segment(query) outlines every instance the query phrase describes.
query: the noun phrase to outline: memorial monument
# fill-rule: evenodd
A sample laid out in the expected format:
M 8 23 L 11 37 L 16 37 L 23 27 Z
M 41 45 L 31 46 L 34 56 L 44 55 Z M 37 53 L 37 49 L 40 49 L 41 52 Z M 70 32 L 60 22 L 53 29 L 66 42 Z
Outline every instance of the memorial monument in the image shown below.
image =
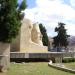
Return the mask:
M 42 35 L 40 31 L 39 26 L 37 23 L 33 24 L 29 19 L 23 19 L 21 29 L 19 34 L 15 40 L 11 45 L 11 51 L 19 52 L 30 53 L 44 53 L 48 52 L 47 47 L 45 46 L 43 46 L 42 41 Z

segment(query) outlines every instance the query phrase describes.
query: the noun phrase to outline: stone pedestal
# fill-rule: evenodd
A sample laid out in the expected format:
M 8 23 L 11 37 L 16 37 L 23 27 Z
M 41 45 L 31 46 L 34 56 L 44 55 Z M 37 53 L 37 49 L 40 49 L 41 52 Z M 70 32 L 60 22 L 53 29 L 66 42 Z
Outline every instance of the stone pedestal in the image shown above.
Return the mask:
M 4 72 L 5 71 L 9 68 L 10 60 L 10 45 L 7 43 L 0 43 L 0 71 Z

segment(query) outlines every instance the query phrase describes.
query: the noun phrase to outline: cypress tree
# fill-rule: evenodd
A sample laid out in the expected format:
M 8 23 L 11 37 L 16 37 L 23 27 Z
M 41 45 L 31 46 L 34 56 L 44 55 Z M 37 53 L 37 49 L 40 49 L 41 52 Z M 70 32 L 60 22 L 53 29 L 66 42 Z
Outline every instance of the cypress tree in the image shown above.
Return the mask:
M 65 47 L 66 48 L 68 44 L 68 40 L 67 40 L 69 36 L 68 34 L 67 36 L 66 30 L 64 26 L 65 26 L 65 24 L 60 22 L 59 24 L 58 22 L 58 27 L 55 28 L 55 32 L 59 33 L 57 34 L 58 35 L 54 37 L 54 44 L 53 42 L 55 48 L 56 47 L 61 47 L 59 48 Z
M 22 14 L 21 11 L 25 9 L 26 8 L 26 4 L 25 0 L 24 0 L 20 6 L 18 6 L 18 0 L 0 0 L 0 41 L 3 42 L 10 42 L 18 35 L 21 25 L 21 18 L 20 18 Z
M 46 30 L 44 26 L 40 23 L 39 26 L 41 33 L 43 37 L 42 36 L 42 41 L 44 46 L 48 46 L 48 42 L 49 42 Z

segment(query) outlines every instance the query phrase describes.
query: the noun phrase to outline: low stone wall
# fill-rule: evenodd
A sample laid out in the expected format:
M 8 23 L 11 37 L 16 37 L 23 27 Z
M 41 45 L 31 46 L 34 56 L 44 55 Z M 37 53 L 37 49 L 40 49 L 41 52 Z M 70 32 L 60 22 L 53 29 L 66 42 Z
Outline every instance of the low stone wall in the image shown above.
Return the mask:
M 40 53 L 29 53 L 15 52 L 11 52 L 10 55 L 11 60 L 12 59 L 19 58 L 23 58 L 21 59 L 26 58 L 30 59 L 28 58 L 34 59 L 39 58 L 44 59 L 48 59 L 53 61 L 54 62 L 58 63 L 62 63 L 62 59 L 65 57 L 72 57 L 73 54 L 75 54 L 75 51 L 74 53 L 72 52 L 67 53 L 65 52 L 54 52 Z
M 55 57 L 53 58 L 58 57 L 56 58 L 62 57 L 62 54 L 58 53 L 57 54 L 55 53 L 25 53 L 15 52 L 11 52 L 10 54 L 10 58 L 48 58 Z
M 10 55 L 11 60 L 12 59 L 16 59 L 20 58 L 25 59 L 23 58 L 34 59 L 45 59 L 52 60 L 54 62 L 58 62 L 58 63 L 62 62 L 62 54 L 60 53 L 25 53 L 15 52 L 11 52 Z

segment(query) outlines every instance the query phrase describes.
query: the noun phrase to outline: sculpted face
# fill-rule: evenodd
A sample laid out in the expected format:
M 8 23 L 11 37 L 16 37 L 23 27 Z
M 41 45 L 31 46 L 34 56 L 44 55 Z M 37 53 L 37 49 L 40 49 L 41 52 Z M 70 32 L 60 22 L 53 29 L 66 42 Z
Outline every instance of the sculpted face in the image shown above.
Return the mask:
M 38 44 L 42 44 L 42 37 L 38 24 L 33 24 L 32 35 L 31 33 L 32 39 L 32 41 Z

